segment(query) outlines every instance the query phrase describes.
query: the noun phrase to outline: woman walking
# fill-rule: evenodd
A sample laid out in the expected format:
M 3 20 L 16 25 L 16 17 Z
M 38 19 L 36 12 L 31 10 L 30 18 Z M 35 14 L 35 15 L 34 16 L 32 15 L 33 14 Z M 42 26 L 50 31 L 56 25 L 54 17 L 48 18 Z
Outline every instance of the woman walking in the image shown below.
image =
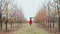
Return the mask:
M 32 22 L 32 18 L 30 18 L 29 23 L 31 27 Z

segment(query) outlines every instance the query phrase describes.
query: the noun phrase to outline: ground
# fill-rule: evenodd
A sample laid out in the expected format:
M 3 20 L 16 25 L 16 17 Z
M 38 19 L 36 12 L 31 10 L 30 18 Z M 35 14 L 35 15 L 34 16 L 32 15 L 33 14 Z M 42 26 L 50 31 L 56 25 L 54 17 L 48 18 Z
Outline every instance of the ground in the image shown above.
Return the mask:
M 24 23 L 22 26 L 22 28 L 18 29 L 17 30 L 12 32 L 6 33 L 4 34 L 53 34 L 49 32 L 44 30 L 45 29 L 39 28 L 35 25 L 38 25 L 34 23 L 30 26 L 28 23 Z

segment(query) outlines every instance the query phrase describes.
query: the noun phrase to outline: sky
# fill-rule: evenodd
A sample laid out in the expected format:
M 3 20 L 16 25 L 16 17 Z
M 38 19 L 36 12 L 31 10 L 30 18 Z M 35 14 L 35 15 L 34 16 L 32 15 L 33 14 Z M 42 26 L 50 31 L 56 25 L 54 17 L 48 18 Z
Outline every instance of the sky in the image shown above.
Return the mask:
M 28 20 L 29 20 L 30 17 L 34 17 L 37 13 L 39 9 L 40 8 L 45 4 L 43 3 L 47 3 L 49 1 L 47 0 L 15 0 L 15 3 L 19 9 L 21 7 L 23 9 L 23 13 Z

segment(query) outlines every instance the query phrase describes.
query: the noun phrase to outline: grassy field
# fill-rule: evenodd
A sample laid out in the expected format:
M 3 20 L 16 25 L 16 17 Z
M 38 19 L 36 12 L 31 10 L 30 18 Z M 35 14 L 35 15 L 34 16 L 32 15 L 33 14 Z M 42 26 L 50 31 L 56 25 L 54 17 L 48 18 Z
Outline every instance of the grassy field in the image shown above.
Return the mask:
M 31 27 L 29 24 L 25 24 L 24 26 L 23 24 L 23 27 L 20 31 L 21 34 L 52 34 L 50 33 L 49 32 L 44 30 L 45 29 L 39 28 L 37 28 L 36 24 L 32 24 Z
M 13 32 L 7 33 L 5 34 L 54 34 L 47 31 L 45 31 L 45 30 L 41 28 L 37 28 L 36 24 L 37 26 L 37 24 L 34 23 L 30 26 L 28 23 L 24 23 L 22 26 L 22 28 L 20 28 L 17 30 Z

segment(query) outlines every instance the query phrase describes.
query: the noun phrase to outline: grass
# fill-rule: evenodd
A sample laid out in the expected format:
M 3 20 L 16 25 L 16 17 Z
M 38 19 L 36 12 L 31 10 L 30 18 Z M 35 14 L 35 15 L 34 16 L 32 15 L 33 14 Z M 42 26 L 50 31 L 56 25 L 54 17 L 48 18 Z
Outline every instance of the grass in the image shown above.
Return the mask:
M 20 31 L 21 34 L 52 34 L 50 33 L 49 32 L 44 30 L 45 29 L 39 28 L 38 29 L 35 25 L 37 24 L 33 24 L 31 27 L 29 24 L 24 24 L 26 25 L 22 25 L 24 26 Z
M 34 22 L 31 26 L 27 23 L 24 23 L 22 26 L 22 28 L 17 30 L 17 31 L 12 32 L 8 33 L 5 34 L 53 34 L 49 32 L 44 30 L 44 29 L 41 28 L 37 28 L 36 24 Z

